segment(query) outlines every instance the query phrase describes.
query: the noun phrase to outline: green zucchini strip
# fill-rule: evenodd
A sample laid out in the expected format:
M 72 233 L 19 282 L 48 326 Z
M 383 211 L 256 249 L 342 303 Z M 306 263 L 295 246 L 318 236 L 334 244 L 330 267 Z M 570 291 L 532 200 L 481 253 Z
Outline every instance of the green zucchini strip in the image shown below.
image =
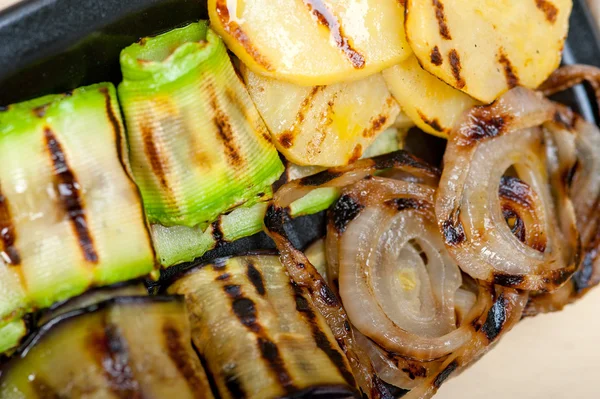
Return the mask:
M 151 38 L 146 38 L 122 51 L 121 62 L 124 80 L 119 87 L 119 95 L 128 130 L 129 159 L 135 180 L 141 191 L 147 216 L 151 223 L 169 227 L 180 226 L 204 229 L 220 215 L 244 204 L 248 206 L 268 198 L 271 184 L 277 180 L 284 169 L 266 128 L 242 83 L 235 73 L 224 44 L 217 35 L 208 28 L 206 22 L 200 22 Z
M 292 284 L 277 256 L 260 255 L 231 258 L 198 268 L 174 283 L 169 292 L 184 295 L 192 327 L 192 339 L 199 353 L 205 360 L 222 398 L 268 399 L 286 397 L 309 397 L 326 392 L 336 392 L 332 397 L 350 397 L 355 388 L 355 383 L 346 358 L 342 353 L 326 323 L 301 288 Z
M 123 152 L 123 127 L 113 85 L 105 83 L 77 89 L 69 94 L 49 96 L 12 106 L 0 113 L 0 217 L 0 228 L 3 232 L 0 241 L 0 327 L 29 311 L 46 307 L 84 292 L 91 286 L 102 286 L 147 275 L 154 269 L 154 254 L 137 188 L 123 167 L 120 156 Z
M 23 320 L 19 319 L 14 320 L 0 328 L 0 353 L 3 353 L 15 348 L 16 348 L 27 333 L 27 329 L 25 324 Z
M 28 347 L 4 366 L 0 378 L 0 398 L 72 398 L 81 397 L 116 398 L 136 398 L 147 397 L 189 399 L 200 398 L 209 399 L 213 398 L 205 372 L 191 345 L 190 328 L 183 301 L 176 297 L 119 297 L 85 308 L 64 313 L 45 324 Z
M 237 208 L 230 213 L 222 215 L 207 228 L 180 226 L 167 227 L 156 224 L 152 226 L 152 234 L 158 261 L 163 267 L 167 267 L 186 262 L 190 262 L 225 242 L 231 242 L 261 232 L 267 205 L 264 201 L 250 206 L 242 206 Z M 315 190 L 292 204 L 290 208 L 291 217 L 298 217 L 317 213 L 329 208 L 339 196 L 339 190 L 335 188 L 321 188 Z M 370 156 L 374 156 L 395 151 L 402 147 L 402 142 L 399 138 L 396 129 L 389 129 L 379 135 L 377 139 L 365 152 Z M 322 168 L 305 167 L 289 164 L 285 172 L 285 179 L 288 181 L 320 172 Z M 270 187 L 266 192 L 266 196 L 271 197 Z

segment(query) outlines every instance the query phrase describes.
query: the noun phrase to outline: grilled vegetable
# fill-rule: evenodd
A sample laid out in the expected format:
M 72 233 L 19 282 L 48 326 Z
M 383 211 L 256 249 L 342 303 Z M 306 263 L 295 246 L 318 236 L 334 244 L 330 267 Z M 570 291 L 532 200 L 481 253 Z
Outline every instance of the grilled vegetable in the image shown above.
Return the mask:
M 152 225 L 152 234 L 158 260 L 163 267 L 167 267 L 196 259 L 211 250 L 227 242 L 231 242 L 261 232 L 263 228 L 263 221 L 267 205 L 264 201 L 250 206 L 241 206 L 226 214 L 221 215 L 206 229 L 181 226 L 166 227 L 158 224 Z M 313 214 L 327 209 L 339 196 L 338 190 L 334 188 L 318 189 L 289 206 L 291 217 L 297 217 Z M 367 149 L 366 154 L 377 155 L 397 150 L 402 144 L 402 136 L 394 128 L 379 135 L 373 144 Z M 305 167 L 289 164 L 282 178 L 286 181 L 306 176 L 318 172 L 321 168 L 313 167 Z M 268 190 L 265 196 L 270 197 L 272 191 Z
M 361 157 L 365 149 L 374 141 L 377 136 L 391 125 L 399 114 L 400 108 L 389 92 L 383 79 L 379 74 L 354 82 L 336 84 L 328 86 L 305 87 L 264 77 L 242 68 L 242 74 L 252 98 L 271 133 L 274 143 L 282 154 L 291 162 L 301 165 L 336 166 L 354 162 Z
M 123 128 L 114 88 L 111 84 L 101 84 L 78 89 L 65 95 L 50 96 L 10 106 L 8 110 L 0 113 L 0 192 L 0 255 L 0 320 L 5 323 L 33 308 L 43 308 L 82 292 L 92 285 L 106 285 L 146 275 L 154 269 L 154 257 L 137 188 L 123 168 L 120 157 Z
M 167 226 L 179 225 L 204 228 L 220 214 L 242 204 L 257 202 L 283 171 L 283 166 L 260 117 L 232 66 L 224 44 L 207 26 L 204 21 L 184 27 L 154 38 L 144 39 L 122 51 L 121 60 L 124 80 L 119 87 L 119 94 L 128 129 L 131 168 L 142 194 L 145 209 L 150 222 Z
M 283 267 L 276 256 L 261 255 L 227 259 L 199 268 L 178 281 L 170 288 L 170 292 L 185 295 L 192 325 L 192 339 L 215 381 L 222 398 L 250 398 L 311 397 L 330 393 L 334 397 L 350 397 L 354 389 L 354 380 L 346 360 L 323 319 L 301 288 L 292 284 Z
M 478 103 L 475 99 L 446 84 L 423 69 L 414 55 L 401 63 L 385 70 L 382 74 L 392 94 L 401 106 L 403 112 L 407 114 L 417 126 L 425 132 L 446 138 L 457 119 L 467 110 Z
M 3 368 L 0 378 L 0 396 L 7 399 L 30 398 L 100 397 L 105 398 L 137 398 L 146 397 L 169 398 L 213 398 L 204 371 L 190 344 L 189 326 L 183 302 L 176 297 L 120 297 L 83 309 L 70 311 L 53 319 L 40 330 L 23 351 Z
M 18 346 L 20 342 L 27 333 L 27 329 L 24 321 L 19 319 L 18 320 L 14 320 L 0 328 L 0 353 L 4 353 Z
M 411 53 L 402 28 L 404 20 L 404 6 L 398 0 L 367 0 L 360 2 L 349 0 L 330 1 L 326 0 L 244 0 L 240 1 L 208 0 L 208 8 L 212 27 L 223 37 L 229 48 L 254 72 L 304 86 L 327 85 L 369 76 L 403 60 Z
M 491 102 L 509 89 L 519 85 L 534 88 L 543 82 L 559 64 L 564 41 L 567 33 L 569 16 L 572 6 L 572 0 L 500 1 L 476 0 L 435 0 L 431 1 L 407 0 L 406 35 L 415 54 L 424 68 L 447 83 L 484 102 Z

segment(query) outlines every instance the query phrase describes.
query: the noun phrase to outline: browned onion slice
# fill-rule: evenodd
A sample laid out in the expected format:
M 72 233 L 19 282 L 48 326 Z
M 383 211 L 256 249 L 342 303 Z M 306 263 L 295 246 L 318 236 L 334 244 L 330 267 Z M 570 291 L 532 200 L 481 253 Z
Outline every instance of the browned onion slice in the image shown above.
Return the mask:
M 527 290 L 552 291 L 565 283 L 578 268 L 580 248 L 573 207 L 569 197 L 567 183 L 563 178 L 565 171 L 571 171 L 575 161 L 575 136 L 560 123 L 560 109 L 540 94 L 524 88 L 514 88 L 491 105 L 476 107 L 466 114 L 451 133 L 444 160 L 444 170 L 437 195 L 436 214 L 447 248 L 463 271 L 477 279 L 509 287 Z M 525 230 L 520 238 L 506 220 L 512 211 Z M 518 180 L 505 173 L 513 169 Z M 511 203 L 509 215 L 505 211 L 507 203 Z
M 547 294 L 539 293 L 532 293 L 525 312 L 525 316 L 532 316 L 536 314 L 560 310 L 566 305 L 583 296 L 592 288 L 600 283 L 600 129 L 595 125 L 588 122 L 568 109 L 557 105 L 560 109 L 560 118 L 555 118 L 565 128 L 575 133 L 576 137 L 577 161 L 576 167 L 563 177 L 570 183 L 571 195 L 576 215 L 577 225 L 580 232 L 582 245 L 582 259 L 579 269 L 572 277 L 569 283 L 555 292 Z M 545 94 L 550 95 L 585 81 L 589 82 L 596 91 L 596 95 L 600 98 L 600 69 L 588 66 L 575 65 L 561 68 L 554 73 L 540 88 Z
M 434 168 L 426 164 L 404 151 L 397 152 L 359 161 L 350 167 L 335 168 L 321 173 L 288 183 L 280 188 L 274 197 L 273 204 L 269 206 L 265 219 L 266 231 L 274 240 L 281 255 L 281 259 L 293 281 L 308 291 L 315 306 L 325 318 L 335 337 L 348 358 L 358 383 L 364 393 L 371 398 L 392 398 L 391 394 L 375 373 L 367 355 L 356 343 L 347 315 L 336 296 L 306 256 L 291 243 L 285 228 L 285 224 L 289 217 L 287 207 L 294 201 L 302 197 L 312 190 L 321 187 L 345 187 L 371 175 L 377 171 L 393 168 L 422 180 L 436 180 L 440 173 Z
M 468 277 L 466 283 L 459 269 L 447 252 L 437 226 L 434 211 L 435 183 L 439 175 L 436 169 L 421 163 L 403 151 L 388 156 L 359 162 L 355 167 L 330 170 L 310 179 L 288 183 L 278 192 L 265 220 L 266 227 L 278 246 L 291 278 L 310 292 L 313 300 L 328 322 L 337 339 L 349 358 L 363 392 L 370 392 L 370 397 L 385 397 L 378 377 L 388 383 L 423 394 L 422 398 L 430 397 L 453 370 L 463 367 L 481 354 L 520 317 L 528 295 L 515 290 L 476 284 Z M 344 308 L 306 257 L 289 242 L 284 224 L 288 215 L 283 208 L 317 187 L 342 187 L 342 196 L 331 211 L 327 238 L 328 276 L 342 296 Z M 381 173 L 375 171 L 390 168 Z

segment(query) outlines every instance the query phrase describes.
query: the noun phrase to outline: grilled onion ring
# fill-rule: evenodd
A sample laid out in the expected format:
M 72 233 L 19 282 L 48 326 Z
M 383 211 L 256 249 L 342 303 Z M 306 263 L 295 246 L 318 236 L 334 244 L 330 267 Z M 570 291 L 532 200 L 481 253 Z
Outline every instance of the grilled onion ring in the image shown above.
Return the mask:
M 432 395 L 452 371 L 464 366 L 482 354 L 484 350 L 519 319 L 528 294 L 489 285 L 464 288 L 460 271 L 446 251 L 436 226 L 433 197 L 439 172 L 402 151 L 388 155 L 359 162 L 352 167 L 338 168 L 284 185 L 277 193 L 265 219 L 265 227 L 277 245 L 291 278 L 310 292 L 313 301 L 325 317 L 338 341 L 350 360 L 363 392 L 371 392 L 372 397 L 383 397 L 385 385 L 377 380 L 382 377 L 386 382 L 424 391 L 424 395 Z M 333 279 L 339 278 L 339 289 L 348 314 L 304 254 L 291 244 L 284 226 L 287 216 L 285 207 L 309 192 L 320 187 L 340 187 L 343 194 L 330 214 L 329 232 L 327 240 L 328 259 L 335 258 L 327 274 Z M 392 353 L 397 363 L 412 365 L 428 370 L 411 384 L 406 383 L 406 371 L 399 368 L 397 373 L 373 378 L 378 359 L 373 356 L 372 349 L 379 350 L 379 354 Z M 396 281 L 397 271 L 406 284 L 421 284 L 415 292 L 393 292 L 388 281 Z M 405 264 L 404 271 L 395 269 L 399 257 Z M 355 338 L 351 324 L 369 338 L 358 334 Z M 367 261 L 376 261 L 379 266 L 365 266 Z M 377 346 L 370 348 L 364 345 L 365 340 Z M 432 260 L 424 266 L 422 256 Z M 393 168 L 377 175 L 377 170 Z M 413 305 L 411 310 L 397 305 Z M 377 315 L 377 320 L 363 317 Z M 422 361 L 436 361 L 426 366 Z M 422 289 L 422 295 L 414 294 Z
M 562 118 L 559 108 L 539 94 L 524 88 L 514 88 L 490 106 L 475 107 L 463 117 L 451 134 L 444 159 L 444 170 L 437 195 L 436 214 L 447 248 L 463 271 L 477 279 L 508 287 L 526 290 L 551 291 L 561 287 L 577 269 L 579 263 L 580 245 L 572 203 L 568 196 L 568 188 L 563 176 L 573 169 L 575 161 L 575 136 L 559 122 Z M 535 233 L 521 241 L 508 224 L 503 207 L 502 184 L 510 183 L 514 188 L 507 194 L 521 209 L 511 209 L 521 221 L 529 220 L 523 227 Z M 511 182 L 506 174 L 512 167 L 519 178 Z

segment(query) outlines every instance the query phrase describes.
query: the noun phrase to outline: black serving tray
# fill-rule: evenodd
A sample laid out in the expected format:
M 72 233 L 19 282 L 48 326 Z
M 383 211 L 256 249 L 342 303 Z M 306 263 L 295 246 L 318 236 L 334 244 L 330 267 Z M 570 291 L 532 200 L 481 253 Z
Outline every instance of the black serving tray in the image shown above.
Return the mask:
M 118 57 L 121 49 L 145 36 L 157 34 L 202 18 L 206 18 L 206 0 L 27 0 L 0 12 L 0 107 L 47 94 L 68 91 L 80 86 L 105 81 L 111 81 L 118 85 L 121 79 Z M 570 22 L 571 27 L 564 54 L 564 64 L 582 63 L 600 67 L 600 36 L 584 0 L 575 0 Z M 160 281 L 167 282 L 182 271 L 216 258 L 254 251 L 274 248 L 272 241 L 262 233 L 219 247 L 193 262 L 168 269 Z M 300 218 L 294 221 L 292 240 L 299 247 L 303 247 L 324 234 L 325 224 L 324 212 L 316 215 Z M 568 105 L 591 121 L 599 121 L 595 97 L 582 85 L 560 95 L 557 99 Z M 433 146 L 440 153 L 440 141 L 428 136 L 430 141 L 416 140 L 407 144 L 413 152 L 426 158 L 431 155 Z

